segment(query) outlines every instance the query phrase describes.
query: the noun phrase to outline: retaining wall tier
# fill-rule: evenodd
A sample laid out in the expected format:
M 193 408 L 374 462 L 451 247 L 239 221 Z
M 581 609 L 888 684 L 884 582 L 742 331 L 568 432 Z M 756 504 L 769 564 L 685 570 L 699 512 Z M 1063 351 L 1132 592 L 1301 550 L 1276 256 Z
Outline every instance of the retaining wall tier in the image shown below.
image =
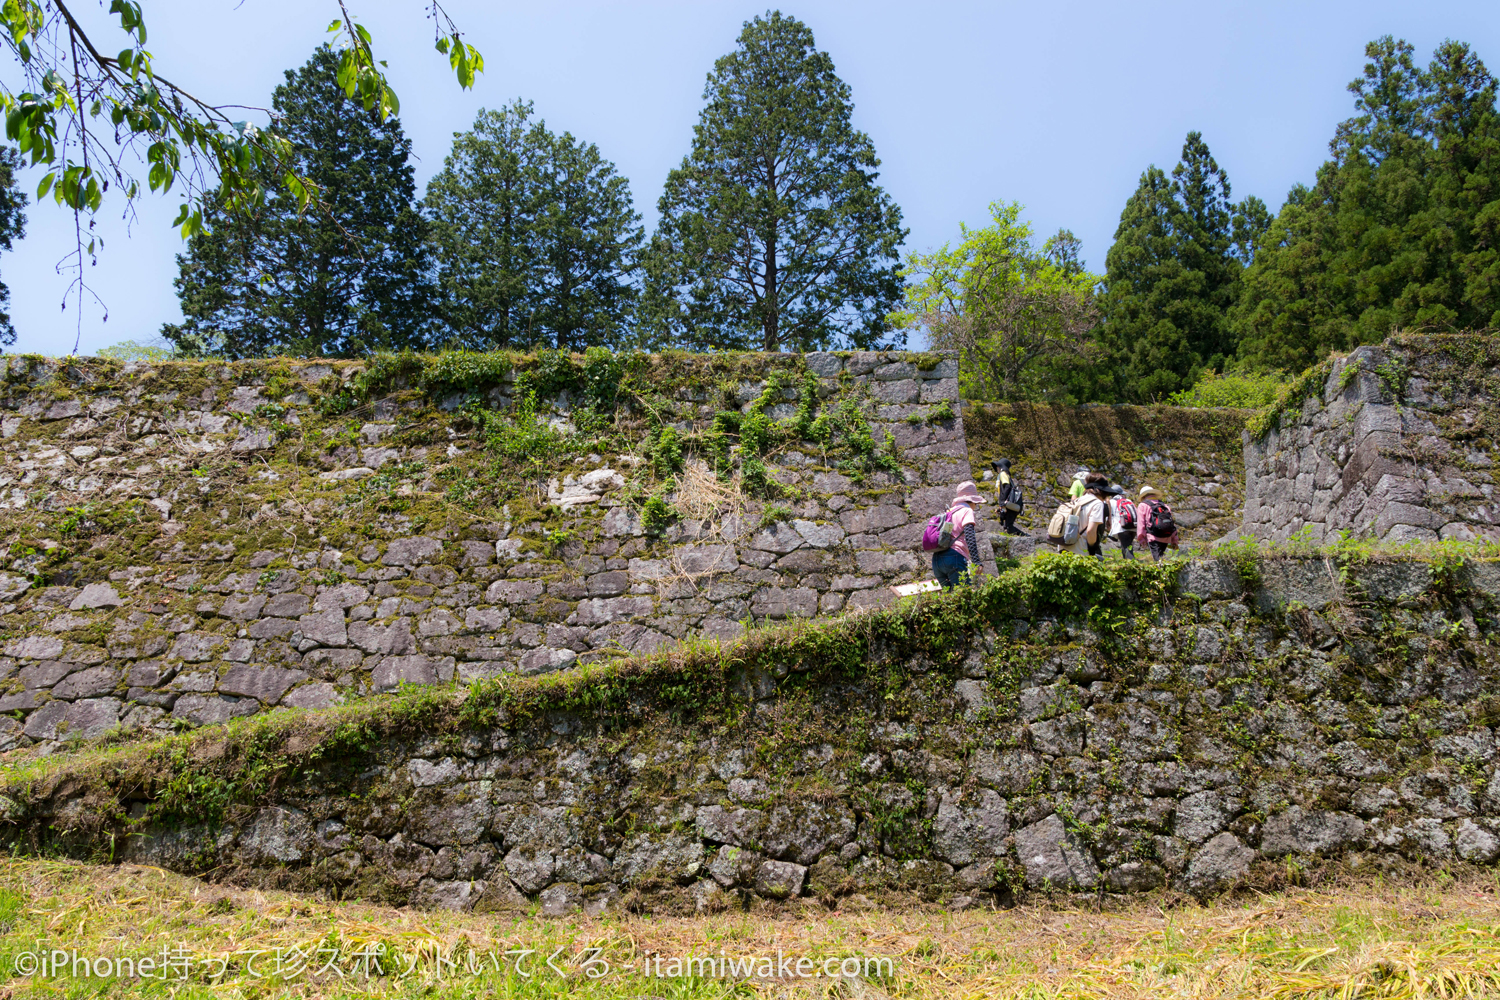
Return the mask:
M 992 589 L 910 602 L 894 609 L 750 636 L 728 651 L 697 650 L 533 679 L 511 678 L 318 712 L 276 714 L 99 754 L 45 760 L 0 782 L 0 840 L 16 851 L 88 856 L 113 843 L 112 857 L 255 885 L 452 909 L 603 913 L 622 907 L 679 911 L 840 901 L 932 902 L 954 907 L 1007 902 L 1022 892 L 1130 893 L 1166 886 L 1204 896 L 1241 886 L 1277 887 L 1293 872 L 1392 872 L 1424 866 L 1492 865 L 1500 855 L 1500 661 L 1495 657 L 1500 566 L 1348 561 L 1191 562 L 1183 571 L 1054 557 L 1008 572 Z M 1084 614 L 1099 594 L 1124 617 Z
M 1361 347 L 1345 357 L 1332 359 L 1302 377 L 1308 391 L 1275 415 L 1262 435 L 1246 435 L 1244 447 L 1246 483 L 1242 532 L 1250 538 L 1281 541 L 1296 535 L 1314 543 L 1334 540 L 1342 533 L 1397 542 L 1500 538 L 1500 502 L 1494 470 L 1500 459 L 1500 412 L 1494 403 L 1500 390 L 1500 351 L 1492 334 L 1394 336 L 1381 345 Z
M 0 577 L 0 749 L 93 737 L 117 728 L 163 730 L 219 722 L 276 707 L 316 708 L 401 686 L 550 672 L 694 639 L 734 639 L 752 622 L 820 617 L 891 601 L 889 587 L 931 574 L 919 545 L 921 525 L 970 474 L 954 357 L 900 352 L 791 355 L 406 356 L 363 362 L 269 361 L 147 364 L 18 356 L 0 361 L 0 527 L 8 547 Z M 981 554 L 994 567 L 987 536 Z

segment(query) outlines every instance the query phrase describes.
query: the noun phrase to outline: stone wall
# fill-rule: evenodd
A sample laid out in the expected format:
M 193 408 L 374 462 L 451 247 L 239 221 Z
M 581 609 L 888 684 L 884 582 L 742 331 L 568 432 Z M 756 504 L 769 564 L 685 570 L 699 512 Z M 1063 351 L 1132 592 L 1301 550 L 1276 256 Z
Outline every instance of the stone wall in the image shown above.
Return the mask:
M 920 525 L 970 475 L 953 358 L 937 355 L 848 353 L 636 358 L 635 392 L 586 426 L 578 387 L 542 400 L 536 426 L 555 431 L 541 457 L 501 464 L 485 433 L 531 426 L 512 414 L 516 379 L 538 367 L 534 357 L 496 366 L 494 380 L 460 391 L 432 387 L 432 366 L 361 391 L 363 364 L 294 362 L 119 364 L 93 359 L 9 358 L 0 390 L 0 522 L 7 550 L 0 594 L 0 749 L 100 735 L 115 727 L 158 729 L 223 721 L 277 706 L 315 708 L 410 683 L 462 682 L 505 673 L 533 674 L 654 649 L 688 638 L 734 639 L 752 621 L 818 617 L 891 600 L 888 586 L 929 575 L 919 548 Z M 734 474 L 721 483 L 708 468 L 718 413 L 750 414 L 760 408 L 780 434 L 762 456 L 767 489 L 742 489 L 746 448 L 721 435 Z M 804 440 L 785 430 L 805 403 L 861 430 L 871 462 L 842 439 Z M 649 449 L 665 426 L 685 445 L 684 465 L 675 477 L 654 471 Z M 653 490 L 669 503 L 668 514 L 649 532 L 642 513 Z M 766 406 L 766 379 L 777 371 L 787 384 Z
M 965 433 L 976 479 L 990 474 L 990 461 L 1009 457 L 1012 475 L 1026 488 L 1027 508 L 1016 521 L 1027 537 L 1005 536 L 992 507 L 983 509 L 982 523 L 999 551 L 1022 557 L 1045 545 L 1046 524 L 1056 507 L 1066 499 L 1075 473 L 1081 467 L 1101 472 L 1135 496 L 1141 487 L 1151 484 L 1176 512 L 1184 547 L 1210 542 L 1240 527 L 1245 479 L 1241 433 L 1253 410 L 1189 408 L 1162 405 L 1066 406 L 1055 404 L 966 404 Z
M 1046 607 L 1053 577 L 1024 567 L 1002 581 L 1015 598 L 998 605 L 968 593 L 772 636 L 727 658 L 702 653 L 602 672 L 573 688 L 563 675 L 417 703 L 408 696 L 354 715 L 282 715 L 123 751 L 103 763 L 52 763 L 0 788 L 0 838 L 14 849 L 86 856 L 108 840 L 118 858 L 260 885 L 433 907 L 601 913 L 622 906 L 684 910 L 840 900 L 929 901 L 959 907 L 1008 900 L 1021 891 L 1131 892 L 1167 886 L 1204 896 L 1245 884 L 1272 889 L 1294 872 L 1322 873 L 1493 863 L 1500 854 L 1500 664 L 1496 652 L 1500 565 L 1471 562 L 1457 574 L 1418 562 L 1328 564 L 1320 559 L 1189 563 L 1164 604 L 1145 595 L 1162 570 L 1067 561 L 1101 594 L 1124 582 L 1141 590 L 1116 602 L 1130 616 L 1106 631 Z M 201 793 L 173 793 L 172 776 Z
M 1262 436 L 1247 436 L 1244 447 L 1246 482 L 1243 533 L 1252 538 L 1280 541 L 1297 534 L 1315 543 L 1334 540 L 1340 532 L 1397 542 L 1500 538 L 1500 505 L 1494 470 L 1500 458 L 1500 420 L 1495 403 L 1500 366 L 1491 335 L 1397 336 L 1378 346 L 1364 346 L 1305 375 L 1309 392 L 1282 412 Z

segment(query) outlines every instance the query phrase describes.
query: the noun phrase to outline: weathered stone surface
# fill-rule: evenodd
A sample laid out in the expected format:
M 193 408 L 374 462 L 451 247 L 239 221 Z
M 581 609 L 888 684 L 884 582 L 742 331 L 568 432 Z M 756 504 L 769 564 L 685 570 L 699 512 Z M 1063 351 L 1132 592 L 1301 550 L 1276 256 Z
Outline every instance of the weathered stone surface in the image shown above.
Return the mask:
M 116 607 L 124 603 L 122 599 L 114 587 L 106 583 L 92 583 L 85 586 L 73 600 L 68 607 L 72 610 L 92 609 L 106 607 Z
M 751 547 L 763 551 L 787 554 L 805 544 L 805 539 L 793 526 L 785 523 L 775 523 L 756 533 L 751 540 Z
M 481 881 L 459 880 L 442 881 L 423 879 L 413 893 L 412 904 L 421 909 L 434 910 L 467 911 L 472 909 L 485 892 L 488 883 Z
M 56 659 L 63 654 L 63 640 L 52 636 L 30 636 L 25 638 L 9 641 L 5 647 L 5 655 L 25 659 Z
M 820 802 L 816 800 L 801 800 L 777 805 L 771 810 L 764 834 L 760 837 L 760 845 L 766 854 L 808 866 L 825 853 L 837 850 L 853 840 L 856 830 L 855 814 L 841 804 Z
M 1459 856 L 1463 860 L 1478 864 L 1490 864 L 1500 857 L 1500 837 L 1490 830 L 1480 826 L 1470 819 L 1464 819 L 1459 823 L 1454 840 L 1454 845 Z
M 342 610 L 335 608 L 323 612 L 303 615 L 298 619 L 298 629 L 306 641 L 325 646 L 342 647 L 348 645 L 349 639 Z
M 324 612 L 336 609 L 342 610 L 362 603 L 369 598 L 369 590 L 363 586 L 349 581 L 332 586 L 320 588 L 312 607 L 313 612 Z
M 1011 828 L 1005 800 L 993 790 L 985 788 L 970 797 L 956 790 L 944 792 L 933 826 L 933 848 L 937 857 L 956 866 L 966 866 L 984 859 L 999 858 L 1004 852 L 1006 839 Z
M 793 527 L 807 545 L 815 548 L 826 549 L 839 545 L 846 538 L 846 532 L 837 524 L 821 524 L 799 519 L 792 522 Z
M 1360 841 L 1364 834 L 1364 822 L 1357 817 L 1343 812 L 1320 810 L 1305 810 L 1298 806 L 1293 806 L 1284 812 L 1269 817 L 1264 824 L 1260 848 L 1263 853 L 1273 856 L 1295 853 L 1300 854 L 1329 854 Z
M 1250 865 L 1255 856 L 1255 851 L 1247 847 L 1232 833 L 1224 832 L 1213 837 L 1194 854 L 1182 881 L 1184 888 L 1191 892 L 1202 895 L 1212 894 L 1230 888 L 1248 874 Z
M 376 625 L 363 622 L 354 622 L 347 627 L 348 640 L 366 653 L 403 655 L 415 652 L 417 647 L 409 618 L 400 618 L 388 625 Z
M 222 637 L 213 633 L 195 632 L 184 632 L 175 640 L 167 654 L 168 658 L 181 660 L 192 663 L 201 662 L 211 659 L 217 647 L 223 644 L 228 645 Z
M 372 673 L 372 685 L 377 692 L 386 692 L 396 690 L 402 682 L 425 685 L 439 683 L 437 664 L 432 657 L 421 654 L 411 655 L 389 656 L 381 660 Z
M 526 602 L 541 596 L 545 589 L 543 584 L 532 581 L 497 581 L 490 585 L 485 595 L 486 602 L 493 604 L 514 604 Z
M 767 820 L 766 814 L 761 810 L 743 807 L 730 810 L 718 805 L 703 806 L 697 811 L 696 823 L 699 834 L 707 840 L 739 847 L 750 847 L 758 845 L 765 831 Z
M 1178 802 L 1175 812 L 1174 833 L 1189 843 L 1197 844 L 1205 841 L 1222 830 L 1239 811 L 1242 804 L 1240 800 L 1217 790 L 1206 790 L 1188 795 Z
M 1061 818 L 1055 812 L 1044 819 L 1015 831 L 1015 843 L 1017 854 L 1026 872 L 1026 883 L 1029 888 L 1090 888 L 1097 883 L 1099 876 L 1098 867 L 1087 850 L 1065 826 Z
M 810 372 L 822 378 L 835 378 L 843 368 L 843 361 L 836 354 L 825 352 L 813 352 L 803 356 L 805 364 Z
M 648 597 L 620 597 L 616 598 L 582 600 L 577 607 L 577 622 L 581 625 L 599 625 L 653 614 L 655 610 L 654 601 Z
M 249 594 L 242 597 L 232 594 L 220 607 L 219 612 L 222 616 L 242 621 L 248 621 L 258 618 L 267 602 L 267 597 L 263 594 Z
M 242 664 L 231 668 L 218 682 L 218 690 L 224 694 L 239 695 L 256 699 L 268 705 L 278 704 L 289 687 L 307 678 L 306 672 L 277 667 Z
M 98 666 L 70 673 L 53 687 L 52 694 L 54 698 L 69 700 L 98 697 L 113 692 L 119 684 L 120 676 L 119 670 L 112 666 Z
M 458 792 L 459 798 L 449 797 L 438 803 L 413 810 L 410 817 L 410 834 L 413 839 L 432 846 L 455 845 L 468 845 L 476 843 L 491 821 L 494 809 L 493 805 L 482 797 L 482 790 Z
M 396 566 L 413 566 L 432 562 L 444 551 L 441 540 L 423 536 L 416 536 L 408 538 L 398 538 L 390 543 L 380 560 L 383 565 Z
M 662 835 L 638 834 L 626 841 L 614 859 L 616 872 L 624 884 L 644 884 L 650 882 L 690 884 L 704 868 L 704 848 L 700 841 L 675 834 Z
M 761 863 L 755 876 L 755 888 L 757 893 L 769 899 L 782 899 L 793 898 L 801 894 L 807 873 L 807 867 L 794 863 L 768 860 Z
M 342 700 L 333 684 L 325 682 L 316 682 L 300 686 L 281 697 L 280 702 L 283 706 L 305 709 L 319 709 L 333 706 Z
M 173 703 L 172 716 L 193 725 L 207 725 L 227 721 L 231 718 L 254 714 L 259 708 L 259 703 L 255 698 L 196 694 L 183 694 Z
M 303 811 L 277 806 L 262 808 L 238 837 L 238 848 L 251 859 L 271 863 L 291 863 L 303 860 L 312 849 L 312 824 Z
M 571 649 L 556 649 L 548 647 L 540 647 L 523 654 L 519 661 L 520 673 L 531 674 L 545 673 L 568 668 L 578 660 L 578 654 Z

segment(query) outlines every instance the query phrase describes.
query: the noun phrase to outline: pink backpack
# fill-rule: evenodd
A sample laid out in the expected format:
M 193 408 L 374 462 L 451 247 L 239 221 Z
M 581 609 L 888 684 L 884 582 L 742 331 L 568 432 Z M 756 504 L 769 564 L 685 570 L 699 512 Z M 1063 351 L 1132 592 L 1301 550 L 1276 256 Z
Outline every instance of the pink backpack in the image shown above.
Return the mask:
M 953 533 L 951 517 L 956 508 L 951 508 L 943 513 L 932 516 L 926 524 L 922 537 L 922 551 L 927 552 L 946 550 L 951 547 L 953 539 Z

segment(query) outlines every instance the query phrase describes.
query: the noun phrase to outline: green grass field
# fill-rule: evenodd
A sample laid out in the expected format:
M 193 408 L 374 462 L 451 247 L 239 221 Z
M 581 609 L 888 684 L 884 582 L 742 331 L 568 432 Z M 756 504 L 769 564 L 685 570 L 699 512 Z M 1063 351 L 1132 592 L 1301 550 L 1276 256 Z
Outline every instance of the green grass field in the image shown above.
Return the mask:
M 928 911 L 828 910 L 816 905 L 794 913 L 725 912 L 694 917 L 631 916 L 565 919 L 420 912 L 223 887 L 151 868 L 12 859 L 0 862 L 0 997 L 282 998 L 301 997 L 688 998 L 754 997 L 943 998 L 1391 998 L 1500 996 L 1500 890 L 1493 881 L 1406 886 L 1366 885 L 1234 898 L 1205 908 L 1183 897 L 1151 897 L 1116 908 L 1037 901 L 1009 910 Z M 751 976 L 665 975 L 687 957 L 752 963 Z M 158 962 L 144 978 L 114 975 L 118 957 Z M 74 965 L 74 955 L 111 960 L 102 977 Z M 51 975 L 53 952 L 63 955 L 61 972 Z M 867 961 L 855 976 L 845 959 Z M 36 955 L 48 955 L 45 976 Z

